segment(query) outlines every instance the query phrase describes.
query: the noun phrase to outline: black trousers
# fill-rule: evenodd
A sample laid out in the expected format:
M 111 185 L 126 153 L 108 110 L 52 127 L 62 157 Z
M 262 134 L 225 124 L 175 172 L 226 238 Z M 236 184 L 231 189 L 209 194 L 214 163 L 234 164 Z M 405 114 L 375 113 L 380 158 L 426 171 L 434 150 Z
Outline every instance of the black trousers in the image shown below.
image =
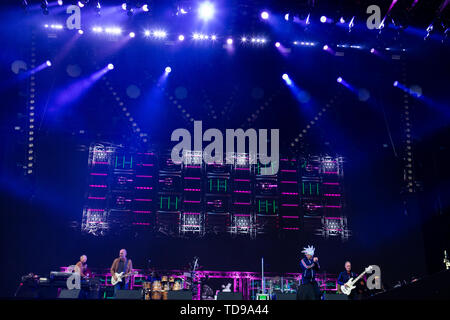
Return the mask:
M 312 281 L 312 282 L 305 284 L 301 284 L 297 292 L 297 300 L 321 300 L 322 295 L 316 281 Z

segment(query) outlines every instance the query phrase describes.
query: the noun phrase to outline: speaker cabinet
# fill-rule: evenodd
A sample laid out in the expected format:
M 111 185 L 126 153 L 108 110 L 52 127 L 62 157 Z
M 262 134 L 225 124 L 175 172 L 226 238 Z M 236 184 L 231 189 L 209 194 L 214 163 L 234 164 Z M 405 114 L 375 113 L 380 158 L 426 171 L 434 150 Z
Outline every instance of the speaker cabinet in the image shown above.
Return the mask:
M 277 300 L 296 300 L 296 293 L 276 293 L 275 298 Z
M 62 289 L 58 297 L 58 299 L 78 299 L 82 298 L 80 296 L 81 290 L 77 289 L 67 290 L 69 289 Z
M 116 294 L 115 299 L 120 300 L 142 300 L 142 294 L 141 290 L 118 290 Z
M 243 300 L 243 298 L 242 293 L 238 292 L 219 292 L 217 295 L 217 300 Z
M 178 291 L 168 291 L 168 297 L 167 295 L 168 300 L 192 300 L 192 292 L 190 291 L 184 290 L 180 290 Z
M 325 293 L 324 296 L 324 300 L 349 300 L 347 295 L 343 294 L 329 294 Z

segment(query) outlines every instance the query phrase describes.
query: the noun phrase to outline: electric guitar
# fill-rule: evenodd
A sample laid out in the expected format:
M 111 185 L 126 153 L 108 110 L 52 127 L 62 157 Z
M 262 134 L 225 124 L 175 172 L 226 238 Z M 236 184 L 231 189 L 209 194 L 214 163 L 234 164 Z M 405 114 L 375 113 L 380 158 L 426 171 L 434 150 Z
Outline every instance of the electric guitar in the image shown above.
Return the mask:
M 127 274 L 124 274 L 124 272 L 118 273 L 114 273 L 117 279 L 116 281 L 113 276 L 111 279 L 111 283 L 113 286 L 120 282 L 122 282 L 122 278 L 123 279 L 127 277 L 138 273 L 135 271 L 131 272 Z
M 372 271 L 374 267 L 370 266 L 366 268 L 364 272 L 363 272 L 357 277 L 355 279 L 351 278 L 343 285 L 341 285 L 339 289 L 343 294 L 350 295 L 351 291 L 356 287 L 355 285 L 360 278 L 365 274 Z

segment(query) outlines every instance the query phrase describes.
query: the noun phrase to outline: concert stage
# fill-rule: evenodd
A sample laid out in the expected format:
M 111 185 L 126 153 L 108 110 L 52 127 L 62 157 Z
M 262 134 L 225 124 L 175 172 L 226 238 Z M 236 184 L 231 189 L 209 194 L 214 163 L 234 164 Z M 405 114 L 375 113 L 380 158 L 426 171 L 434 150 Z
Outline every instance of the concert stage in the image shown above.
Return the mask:
M 450 122 L 448 80 L 450 48 L 450 1 L 347 0 L 250 1 L 186 0 L 152 1 L 122 0 L 23 0 L 5 4 L 0 14 L 1 66 L 0 166 L 1 246 L 0 298 L 37 301 L 90 300 L 112 303 L 116 300 L 139 300 L 138 304 L 157 304 L 164 300 L 192 301 L 183 312 L 191 312 L 189 307 L 214 304 L 225 310 L 223 301 L 241 300 L 243 305 L 298 304 L 300 300 L 438 300 L 448 298 L 450 239 L 450 170 Z M 166 307 L 174 318 L 182 314 L 181 309 Z

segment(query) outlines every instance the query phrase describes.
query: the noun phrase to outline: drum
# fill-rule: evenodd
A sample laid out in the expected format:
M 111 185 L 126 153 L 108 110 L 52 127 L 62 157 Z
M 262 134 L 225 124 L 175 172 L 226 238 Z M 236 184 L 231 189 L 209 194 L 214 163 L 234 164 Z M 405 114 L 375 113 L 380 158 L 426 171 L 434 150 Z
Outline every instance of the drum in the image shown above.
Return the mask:
M 157 281 L 153 281 L 152 285 L 151 294 L 151 299 L 154 300 L 161 300 L 162 292 L 161 282 L 156 280 Z
M 150 282 L 143 282 L 143 285 L 142 286 L 144 290 L 147 289 L 151 290 L 152 286 L 152 283 Z
M 149 300 L 151 299 L 152 283 L 150 282 L 143 282 L 143 286 L 142 284 L 143 289 L 142 289 L 144 300 Z
M 182 283 L 182 279 L 177 279 L 179 278 L 175 279 L 172 290 L 175 291 L 182 290 L 183 288 Z

